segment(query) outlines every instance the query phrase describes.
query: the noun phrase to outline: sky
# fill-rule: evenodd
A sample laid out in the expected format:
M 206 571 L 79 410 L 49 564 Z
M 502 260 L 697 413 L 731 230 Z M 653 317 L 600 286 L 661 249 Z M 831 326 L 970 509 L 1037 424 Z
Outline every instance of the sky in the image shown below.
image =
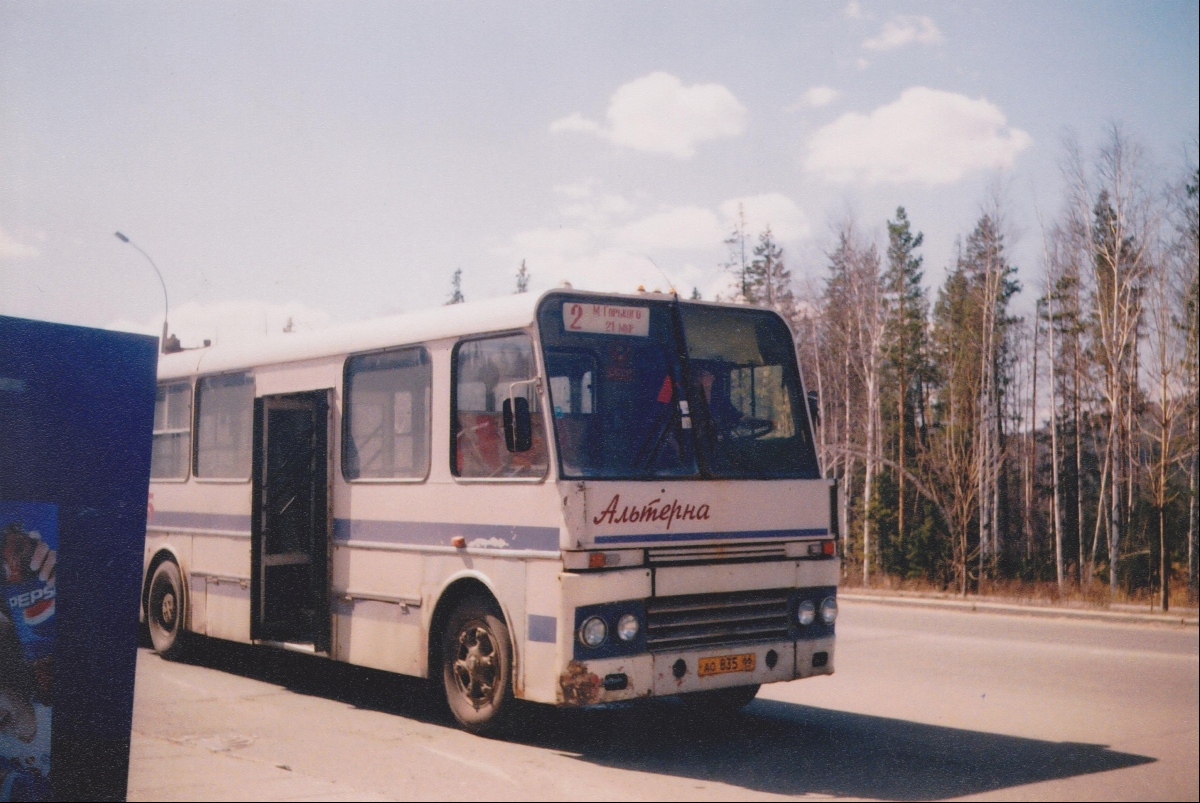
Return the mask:
M 901 205 L 924 238 L 925 279 L 933 294 L 991 196 L 1003 200 L 1007 241 L 1029 306 L 1038 289 L 1042 223 L 1061 207 L 1063 136 L 1071 131 L 1090 155 L 1115 124 L 1145 149 L 1148 174 L 1157 182 L 1179 178 L 1197 148 L 1200 27 L 1196 2 L 548 2 L 16 2 L 0 0 L 0 314 L 160 334 L 166 285 L 171 326 L 186 346 L 279 335 L 286 324 L 309 329 L 443 304 L 458 268 L 467 301 L 513 293 L 523 259 L 535 293 L 568 281 L 576 288 L 621 292 L 672 287 L 710 299 L 729 292 L 727 239 L 741 211 L 753 236 L 769 225 L 802 292 L 819 290 L 835 227 L 852 216 L 859 230 L 886 248 L 886 223 Z

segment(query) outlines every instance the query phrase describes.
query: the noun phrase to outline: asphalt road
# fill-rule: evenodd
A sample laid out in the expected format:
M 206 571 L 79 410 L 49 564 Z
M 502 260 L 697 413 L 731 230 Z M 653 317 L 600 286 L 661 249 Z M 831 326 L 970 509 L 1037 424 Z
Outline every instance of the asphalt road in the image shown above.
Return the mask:
M 139 655 L 129 800 L 409 800 L 413 799 L 752 800 L 789 797 L 886 799 L 1195 800 L 1200 796 L 1200 669 L 1196 627 L 1115 624 L 877 605 L 846 601 L 838 624 L 837 675 L 766 687 L 744 712 L 718 720 L 699 718 L 671 701 L 576 712 L 529 705 L 507 739 L 483 739 L 457 731 L 425 683 L 299 655 L 205 640 L 189 663 L 168 663 L 144 648 Z

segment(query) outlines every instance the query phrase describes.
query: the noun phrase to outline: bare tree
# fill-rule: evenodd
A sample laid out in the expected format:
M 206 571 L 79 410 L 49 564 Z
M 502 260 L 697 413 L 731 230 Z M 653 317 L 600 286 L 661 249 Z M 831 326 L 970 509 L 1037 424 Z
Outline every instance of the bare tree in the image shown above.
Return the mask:
M 880 257 L 876 246 L 858 242 L 852 227 L 844 231 L 852 253 L 850 280 L 848 289 L 851 297 L 853 314 L 850 320 L 855 369 L 861 380 L 866 396 L 863 505 L 863 584 L 869 586 L 871 555 L 871 522 L 870 507 L 873 500 L 874 482 L 878 468 L 878 438 L 880 419 L 880 387 L 884 329 L 886 321 L 886 309 L 884 304 Z
M 1188 533 L 1187 537 L 1188 589 L 1189 600 L 1196 601 L 1197 594 L 1197 480 L 1200 451 L 1200 348 L 1200 170 L 1193 161 L 1186 170 L 1187 176 L 1176 196 L 1176 240 L 1172 251 L 1180 277 L 1182 309 L 1177 324 L 1183 335 L 1184 343 L 1183 369 L 1184 395 L 1187 402 L 1187 449 L 1180 456 L 1188 478 Z
M 1133 502 L 1135 458 L 1133 418 L 1138 384 L 1137 351 L 1142 330 L 1143 294 L 1152 263 L 1149 249 L 1154 242 L 1159 213 L 1142 183 L 1141 151 L 1118 126 L 1112 125 L 1095 164 L 1095 180 L 1091 179 L 1076 145 L 1068 140 L 1065 170 L 1068 181 L 1067 227 L 1079 248 L 1086 249 L 1091 267 L 1094 353 L 1102 378 L 1099 385 L 1107 426 L 1105 447 L 1109 476 L 1107 531 L 1110 591 L 1116 592 L 1118 581 L 1121 540 Z
M 1051 364 L 1050 383 L 1051 414 L 1050 418 L 1051 434 L 1052 500 L 1053 526 L 1056 579 L 1060 594 L 1064 589 L 1063 533 L 1059 473 L 1058 423 L 1059 419 L 1057 396 L 1056 392 L 1057 360 L 1058 351 L 1055 347 L 1055 294 L 1047 293 L 1047 301 L 1049 325 L 1049 351 Z
M 728 251 L 728 259 L 722 266 L 734 276 L 735 284 L 732 301 L 740 303 L 748 303 L 753 293 L 751 286 L 750 255 L 748 247 L 750 238 L 745 217 L 743 204 L 739 203 L 732 231 L 724 241 Z

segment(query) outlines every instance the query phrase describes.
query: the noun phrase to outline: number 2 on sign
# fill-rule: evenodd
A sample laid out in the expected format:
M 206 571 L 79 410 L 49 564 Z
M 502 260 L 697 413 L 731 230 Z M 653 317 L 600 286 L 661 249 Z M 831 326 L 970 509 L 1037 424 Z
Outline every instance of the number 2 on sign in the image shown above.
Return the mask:
M 580 321 L 583 315 L 583 308 L 581 304 L 576 303 L 571 306 L 570 313 L 573 316 L 568 327 L 569 329 L 577 331 L 581 330 Z

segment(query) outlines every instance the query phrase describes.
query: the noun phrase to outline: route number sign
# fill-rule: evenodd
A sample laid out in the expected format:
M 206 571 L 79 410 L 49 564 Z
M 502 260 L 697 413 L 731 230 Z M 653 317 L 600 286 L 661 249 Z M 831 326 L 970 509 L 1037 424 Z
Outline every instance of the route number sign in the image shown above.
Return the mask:
M 565 302 L 563 306 L 563 318 L 564 328 L 569 332 L 579 332 L 614 335 L 649 337 L 649 308 L 577 302 Z

